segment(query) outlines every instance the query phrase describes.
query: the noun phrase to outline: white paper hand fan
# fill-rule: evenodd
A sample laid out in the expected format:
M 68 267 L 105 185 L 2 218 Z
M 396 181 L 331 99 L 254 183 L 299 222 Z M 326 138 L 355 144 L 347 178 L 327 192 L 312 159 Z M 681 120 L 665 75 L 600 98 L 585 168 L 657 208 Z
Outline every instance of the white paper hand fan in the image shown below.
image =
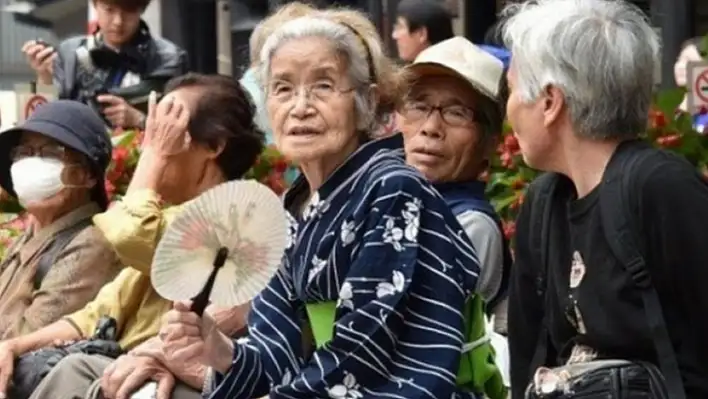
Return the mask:
M 285 211 L 278 196 L 264 185 L 253 180 L 226 182 L 207 191 L 186 205 L 173 222 L 169 224 L 156 250 L 151 270 L 152 284 L 159 295 L 168 300 L 194 300 L 192 310 L 201 315 L 208 301 L 223 307 L 232 307 L 248 302 L 264 288 L 279 266 L 286 246 L 287 222 Z

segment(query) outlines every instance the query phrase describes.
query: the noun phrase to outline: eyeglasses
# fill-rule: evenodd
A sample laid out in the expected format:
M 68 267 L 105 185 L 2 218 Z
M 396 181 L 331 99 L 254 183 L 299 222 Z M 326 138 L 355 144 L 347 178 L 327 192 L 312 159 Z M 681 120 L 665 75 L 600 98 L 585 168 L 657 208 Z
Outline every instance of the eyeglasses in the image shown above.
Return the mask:
M 341 89 L 336 87 L 333 82 L 325 81 L 321 81 L 303 85 L 297 85 L 281 80 L 277 80 L 272 82 L 268 88 L 267 95 L 282 103 L 286 103 L 298 98 L 304 93 L 306 99 L 310 100 L 314 99 L 323 102 L 325 102 L 337 95 L 352 92 L 355 88 Z
M 46 144 L 38 147 L 33 147 L 24 145 L 20 145 L 14 148 L 10 153 L 11 160 L 15 161 L 18 160 L 29 157 L 36 156 L 44 158 L 63 159 L 66 153 L 66 149 L 64 146 L 53 144 Z
M 409 101 L 404 104 L 400 112 L 411 122 L 426 121 L 435 111 L 439 111 L 443 121 L 448 125 L 454 127 L 467 127 L 478 121 L 474 110 L 466 106 L 454 104 L 445 106 L 434 106 L 422 101 Z

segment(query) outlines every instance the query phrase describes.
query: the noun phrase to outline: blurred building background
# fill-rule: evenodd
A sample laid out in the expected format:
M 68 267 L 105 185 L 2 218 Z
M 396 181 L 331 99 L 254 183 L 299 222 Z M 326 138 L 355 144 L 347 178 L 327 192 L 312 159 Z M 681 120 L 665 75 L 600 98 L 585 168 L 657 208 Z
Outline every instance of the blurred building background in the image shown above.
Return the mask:
M 248 63 L 248 39 L 255 25 L 272 10 L 289 0 L 154 0 L 144 15 L 153 33 L 173 41 L 189 51 L 191 64 L 194 70 L 210 73 L 229 70 L 238 76 Z M 86 32 L 90 0 L 0 0 L 0 86 L 0 90 L 11 90 L 15 83 L 24 83 L 34 78 L 19 49 L 26 40 L 41 38 L 51 43 L 57 43 L 64 38 Z M 651 16 L 664 41 L 664 50 L 661 74 L 663 85 L 673 85 L 672 67 L 682 42 L 690 37 L 708 33 L 708 0 L 633 0 Z M 439 0 L 447 3 L 456 15 L 455 22 L 456 31 L 476 42 L 482 41 L 485 32 L 495 22 L 497 12 L 509 0 Z M 395 47 L 390 38 L 397 0 L 311 0 L 324 5 L 338 3 L 367 11 L 379 28 L 389 49 L 395 55 Z

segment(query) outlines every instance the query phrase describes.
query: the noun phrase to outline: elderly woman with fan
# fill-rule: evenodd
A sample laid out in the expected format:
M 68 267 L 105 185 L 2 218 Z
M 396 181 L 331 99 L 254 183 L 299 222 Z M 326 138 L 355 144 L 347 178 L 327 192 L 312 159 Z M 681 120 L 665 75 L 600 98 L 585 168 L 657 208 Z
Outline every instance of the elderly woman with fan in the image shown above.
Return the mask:
M 276 145 L 289 158 L 298 163 L 303 173 L 285 197 L 285 206 L 290 213 L 290 239 L 282 265 L 267 286 L 252 302 L 248 338 L 235 341 L 213 327 L 213 319 L 190 312 L 190 303 L 177 302 L 160 333 L 166 358 L 178 362 L 197 361 L 208 365 L 215 384 L 211 398 L 294 397 L 333 397 L 470 398 L 476 395 L 461 391 L 456 385 L 456 372 L 463 343 L 462 307 L 475 286 L 479 269 L 475 253 L 452 213 L 424 177 L 405 164 L 400 136 L 369 142 L 368 137 L 380 111 L 390 110 L 401 94 L 393 66 L 383 54 L 382 44 L 373 25 L 359 12 L 326 9 L 285 23 L 269 37 L 261 53 L 261 77 Z
M 95 222 L 127 267 L 84 308 L 37 332 L 0 343 L 0 396 L 16 398 L 27 397 L 6 389 L 11 385 L 15 390 L 30 377 L 21 374 L 22 355 L 40 349 L 49 350 L 56 342 L 92 339 L 98 326 L 108 317 L 116 328 L 112 338 L 124 354 L 114 360 L 104 356 L 86 353 L 70 354 L 57 363 L 45 378 L 38 370 L 31 399 L 75 397 L 90 398 L 126 398 L 149 380 L 158 381 L 158 398 L 195 399 L 200 397 L 206 368 L 195 362 L 171 362 L 165 359 L 136 355 L 136 349 L 144 352 L 162 344 L 157 337 L 161 318 L 172 306 L 171 302 L 159 296 L 150 283 L 150 273 L 153 254 L 164 227 L 174 218 L 177 209 L 162 204 L 178 205 L 189 201 L 209 189 L 226 181 L 240 178 L 252 166 L 263 147 L 263 133 L 253 125 L 254 110 L 247 94 L 235 80 L 221 76 L 189 74 L 169 82 L 166 95 L 159 104 L 151 106 L 140 160 L 125 197 L 106 212 L 95 217 Z M 220 329 L 232 336 L 244 327 L 247 307 L 228 309 L 210 309 Z M 50 366 L 41 364 L 44 374 Z M 21 362 L 12 362 L 19 356 Z M 31 356 L 41 356 L 41 351 Z

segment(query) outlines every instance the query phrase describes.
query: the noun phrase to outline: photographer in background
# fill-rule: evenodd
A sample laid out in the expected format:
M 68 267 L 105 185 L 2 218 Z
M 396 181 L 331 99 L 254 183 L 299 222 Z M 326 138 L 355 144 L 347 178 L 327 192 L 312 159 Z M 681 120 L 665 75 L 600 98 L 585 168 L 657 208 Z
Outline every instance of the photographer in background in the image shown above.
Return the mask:
M 171 78 L 187 72 L 187 60 L 185 51 L 165 39 L 152 37 L 146 24 L 140 19 L 151 0 L 93 0 L 98 22 L 97 32 L 87 36 L 75 37 L 64 40 L 56 48 L 40 40 L 26 42 L 22 49 L 30 65 L 37 72 L 38 82 L 45 84 L 54 84 L 59 92 L 59 98 L 77 100 L 92 106 L 112 127 L 131 128 L 142 128 L 146 115 L 124 96 L 109 94 L 117 89 L 124 91 L 136 88 L 131 95 L 148 96 L 150 89 L 146 86 L 143 94 L 138 84 L 149 82 L 165 82 Z

